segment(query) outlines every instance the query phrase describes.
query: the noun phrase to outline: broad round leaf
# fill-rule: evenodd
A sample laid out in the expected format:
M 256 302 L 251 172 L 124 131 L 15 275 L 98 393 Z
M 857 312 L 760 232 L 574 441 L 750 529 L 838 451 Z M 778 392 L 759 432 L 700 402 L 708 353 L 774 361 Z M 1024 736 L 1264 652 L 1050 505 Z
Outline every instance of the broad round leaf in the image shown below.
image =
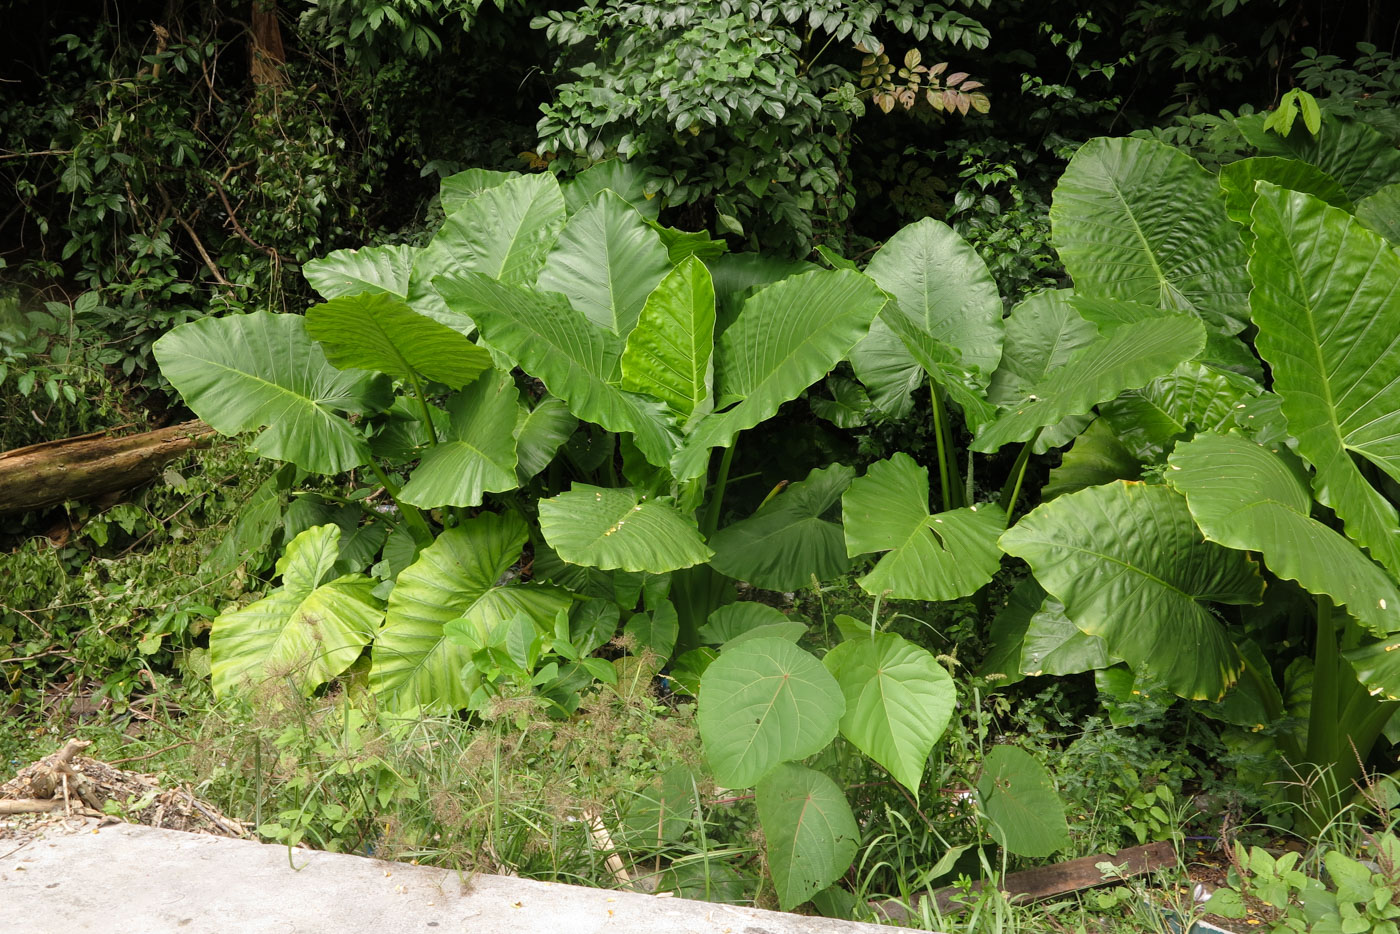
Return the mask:
M 997 286 L 977 252 L 948 226 L 930 217 L 902 228 L 877 251 L 865 271 L 884 291 L 890 293 L 918 330 L 955 351 L 963 369 L 973 371 L 968 381 L 983 390 L 1001 358 L 1003 308 Z M 871 334 L 851 351 L 852 366 L 878 406 L 892 413 L 907 411 L 910 394 L 921 380 L 920 363 L 893 334 L 883 317 L 871 325 Z M 929 371 L 941 383 L 942 371 Z
M 625 338 L 636 323 L 647 297 L 670 270 L 668 254 L 660 239 L 631 205 L 613 192 L 605 189 L 566 222 L 546 259 L 536 284 L 538 290 L 566 295 L 573 307 L 595 324 Z
M 1313 505 L 1305 474 L 1286 450 L 1273 451 L 1238 436 L 1200 434 L 1189 443 L 1178 445 L 1169 460 L 1168 483 L 1185 496 L 1194 519 L 1209 539 L 1232 548 L 1260 553 L 1269 569 L 1279 577 L 1297 581 L 1311 593 L 1328 595 L 1379 636 L 1400 630 L 1400 593 L 1393 580 L 1350 541 L 1309 516 Z
M 439 199 L 444 215 L 453 215 L 469 201 L 485 190 L 499 186 L 519 176 L 523 173 L 493 170 L 481 168 L 471 168 L 444 178 L 441 183 Z
M 1383 188 L 1359 202 L 1356 206 L 1355 214 L 1360 221 L 1389 240 L 1393 246 L 1400 247 L 1400 181 Z
M 1300 455 L 1316 469 L 1313 485 L 1319 499 L 1341 517 L 1348 534 L 1394 574 L 1400 574 L 1400 524 L 1394 506 L 1366 481 L 1351 456 L 1358 453 L 1400 482 L 1400 354 L 1400 258 L 1387 241 L 1344 212 L 1305 195 L 1260 182 L 1254 213 L 1257 244 L 1249 265 L 1255 284 L 1252 300 L 1258 351 L 1271 367 L 1274 387 Z
M 357 249 L 337 250 L 321 258 L 309 261 L 302 266 L 303 276 L 324 298 L 329 299 L 366 293 L 386 293 L 400 299 L 406 298 L 410 273 L 418 250 L 406 245 L 384 245 Z
M 445 218 L 444 223 L 427 246 L 418 254 L 411 273 L 407 301 L 414 310 L 468 334 L 472 331 L 472 321 L 449 309 L 432 284 L 437 276 L 476 272 L 511 285 L 533 284 L 565 220 L 565 205 L 556 179 L 549 173 L 517 176 L 497 186 L 486 188 Z
M 1346 193 L 1336 181 L 1316 167 L 1295 159 L 1276 157 L 1257 157 L 1238 161 L 1222 167 L 1219 174 L 1219 184 L 1225 195 L 1230 219 L 1239 225 L 1242 238 L 1247 248 L 1253 245 L 1251 210 L 1256 197 L 1255 182 L 1265 180 L 1291 190 L 1307 192 L 1341 209 L 1351 211 L 1352 205 Z
M 1286 137 L 1263 129 L 1264 113 L 1240 118 L 1235 122 L 1250 143 L 1257 146 L 1262 156 L 1278 156 L 1299 160 L 1315 166 L 1338 183 L 1353 201 L 1367 197 L 1382 187 L 1400 181 L 1400 152 L 1386 136 L 1367 123 L 1327 114 L 1317 134 L 1291 133 Z
M 572 606 L 568 594 L 555 588 L 524 585 L 496 584 L 518 559 L 528 533 L 522 520 L 515 516 L 485 513 L 441 534 L 400 576 L 390 595 L 385 625 L 376 639 L 369 685 L 391 708 L 419 707 L 447 712 L 469 706 L 470 684 L 462 678 L 462 668 L 471 660 L 465 647 L 446 641 L 444 624 L 463 617 L 485 631 L 523 612 L 539 626 L 552 630 L 555 614 Z
M 1022 401 L 1006 407 L 999 418 L 977 433 L 972 449 L 992 453 L 1005 444 L 1029 440 L 1040 428 L 1057 424 L 1067 416 L 1088 414 L 1094 405 L 1110 400 L 1125 390 L 1138 388 L 1195 356 L 1205 347 L 1205 332 L 1200 322 L 1191 316 L 1169 314 L 1121 324 L 1094 342 L 1075 352 L 1067 362 L 1029 389 Z
M 1256 566 L 1245 555 L 1203 540 L 1182 497 L 1163 486 L 1118 482 L 1065 495 L 1032 511 L 999 539 L 1005 552 L 1026 559 L 1042 586 L 1061 601 L 1067 615 L 1080 630 L 1103 638 L 1111 655 L 1148 669 L 1181 697 L 1217 700 L 1240 673 L 1241 663 L 1228 634 L 1206 605 L 1212 602 L 1243 604 L 1260 602 L 1263 585 Z
M 620 338 L 574 311 L 561 296 L 510 286 L 473 272 L 437 280 L 438 289 L 449 306 L 476 320 L 486 341 L 518 362 L 527 373 L 541 380 L 552 394 L 562 399 L 576 416 L 615 432 L 632 432 L 637 445 L 649 462 L 660 467 L 668 463 L 678 443 L 670 416 L 661 403 L 621 389 L 611 382 L 624 348 Z
M 375 582 L 361 574 L 351 574 L 320 585 L 337 560 L 341 527 L 333 524 L 310 528 L 297 535 L 288 545 L 277 566 L 284 583 L 262 600 L 221 615 L 213 622 L 210 641 L 212 687 L 217 697 L 256 688 L 268 680 L 286 678 L 305 694 L 342 673 L 359 656 L 385 614 L 371 594 Z
M 846 710 L 839 725 L 842 735 L 882 766 L 917 797 L 927 759 L 935 742 L 941 737 L 952 715 L 956 693 L 951 676 L 941 667 L 931 653 L 890 632 L 843 641 L 827 654 L 822 663 L 834 675 L 845 697 Z
M 1048 502 L 1058 496 L 1121 479 L 1136 480 L 1141 477 L 1143 464 L 1118 438 L 1105 419 L 1097 418 L 1075 439 L 1073 446 L 1062 457 L 1061 464 L 1050 471 L 1047 483 L 1040 491 L 1042 502 Z
M 789 763 L 781 766 L 757 785 L 757 808 L 764 833 L 769 867 L 777 892 L 780 908 L 789 910 L 803 903 L 841 877 L 854 859 L 860 839 L 860 831 L 842 791 L 831 779 L 817 771 Z
M 589 167 L 561 186 L 569 214 L 578 213 L 594 201 L 599 193 L 606 189 L 622 199 L 645 218 L 654 219 L 659 213 L 662 198 L 646 196 L 647 173 L 638 164 L 618 159 L 610 159 Z
M 412 311 L 402 300 L 384 293 L 339 297 L 307 310 L 306 333 L 321 344 L 328 360 L 340 369 L 378 370 L 402 381 L 417 378 L 442 383 L 453 389 L 461 388 L 492 366 L 490 354 L 457 331 Z
M 714 553 L 706 546 L 692 517 L 684 515 L 671 503 L 651 500 L 631 488 L 603 488 L 575 482 L 570 491 L 539 502 L 540 526 L 546 541 L 565 562 L 604 569 L 617 569 L 662 573 L 706 562 Z
M 855 476 L 855 470 L 838 464 L 810 471 L 806 479 L 792 485 L 760 507 L 752 517 L 730 525 L 712 537 L 710 544 L 715 553 L 709 564 L 726 575 L 761 588 L 778 591 L 794 591 L 810 585 L 814 575 L 820 581 L 834 579 L 849 568 L 841 524 L 821 519 L 838 501 Z
M 668 274 L 646 298 L 635 327 L 628 334 L 621 360 L 621 388 L 659 398 L 683 418 L 706 414 L 712 404 L 715 298 L 710 274 L 698 259 L 689 256 Z
M 1000 566 L 1001 554 L 996 542 L 1006 522 L 1004 513 L 994 504 L 984 504 L 931 515 L 928 510 L 929 484 L 928 471 L 903 452 L 871 465 L 865 476 L 853 481 L 841 499 L 847 552 L 851 556 L 888 551 L 872 571 L 858 582 L 870 594 L 888 593 L 898 599 L 948 600 L 970 595 L 992 578 Z
M 1027 752 L 1013 746 L 1002 745 L 994 747 L 984 761 L 982 775 L 978 782 L 978 792 L 992 827 L 992 836 L 1010 852 L 1027 857 L 1045 857 L 1069 846 L 1070 842 L 1063 805 L 1045 768 Z
M 346 411 L 364 414 L 384 409 L 390 402 L 385 378 L 360 371 L 341 371 L 330 365 L 321 349 L 307 336 L 303 316 L 256 313 L 218 318 L 210 317 L 180 325 L 157 340 L 152 351 L 163 373 L 194 412 L 221 434 L 235 434 L 264 426 L 252 446 L 264 457 L 287 461 L 314 473 L 335 474 L 366 463 L 370 452 L 362 433 L 336 413 Z
M 1100 404 L 1099 411 L 1118 438 L 1138 458 L 1145 461 L 1154 460 L 1181 438 L 1194 431 L 1227 430 L 1234 426 L 1240 406 L 1261 393 L 1261 386 L 1248 378 L 1199 363 L 1184 363 L 1167 375 L 1154 379 L 1141 389 L 1125 392 L 1116 399 Z
M 1080 294 L 1119 299 L 1171 310 L 1194 312 L 1218 331 L 1236 334 L 1247 320 L 1249 281 L 1245 268 L 1246 254 L 1236 229 L 1230 221 L 1214 177 L 1183 151 L 1156 141 L 1132 138 L 1097 138 L 1085 143 L 1071 160 L 1054 191 L 1050 214 L 1053 242 Z
M 400 493 L 401 501 L 423 508 L 476 506 L 482 502 L 485 492 L 504 492 L 517 487 L 515 430 L 518 414 L 518 394 L 511 374 L 493 369 L 452 397 L 446 405 L 451 419 L 442 441 L 427 450 Z
M 572 436 L 579 422 L 569 411 L 563 401 L 553 396 L 544 396 L 531 410 L 522 403 L 518 410 L 515 430 L 517 461 L 517 479 L 523 483 L 541 472 L 553 459 L 559 448 Z
M 787 623 L 790 619 L 779 610 L 766 604 L 753 601 L 741 601 L 720 607 L 711 612 L 704 625 L 699 628 L 698 635 L 702 642 L 718 645 L 727 643 L 743 634 L 759 628 Z
M 992 375 L 987 388 L 987 401 L 999 406 L 1018 403 L 1056 371 L 1067 364 L 1075 352 L 1095 342 L 1100 337 L 1097 328 L 1082 317 L 1068 300 L 1071 294 L 1068 290 L 1051 290 L 1034 295 L 1018 304 L 1005 320 L 1005 335 L 1000 366 Z M 1033 448 L 1037 454 L 1063 444 L 1083 430 L 1085 415 L 1073 415 L 1042 432 Z
M 794 399 L 833 368 L 863 336 L 887 299 L 871 280 L 857 272 L 817 270 L 788 278 L 759 290 L 744 305 L 739 317 L 720 337 L 715 353 L 715 412 L 698 422 L 672 462 L 672 472 L 679 481 L 701 476 L 707 465 L 712 447 L 728 447 L 738 433 L 771 418 L 783 403 Z
M 752 639 L 711 661 L 701 678 L 697 722 L 706 756 L 716 781 L 726 788 L 748 788 L 783 762 L 805 758 L 826 746 L 834 737 L 846 706 L 839 686 L 819 661 L 798 647 L 780 638 Z

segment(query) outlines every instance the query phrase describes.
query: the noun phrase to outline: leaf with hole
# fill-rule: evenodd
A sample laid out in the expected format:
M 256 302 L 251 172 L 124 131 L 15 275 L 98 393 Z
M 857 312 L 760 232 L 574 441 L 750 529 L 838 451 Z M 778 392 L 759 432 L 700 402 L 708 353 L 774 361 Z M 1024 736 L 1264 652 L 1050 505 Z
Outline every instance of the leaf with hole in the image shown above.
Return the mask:
M 784 910 L 795 908 L 842 876 L 854 858 L 860 841 L 860 831 L 842 791 L 831 779 L 819 772 L 789 762 L 780 766 L 758 784 L 756 796 L 760 822 L 763 829 L 769 866 L 777 891 L 779 906 Z

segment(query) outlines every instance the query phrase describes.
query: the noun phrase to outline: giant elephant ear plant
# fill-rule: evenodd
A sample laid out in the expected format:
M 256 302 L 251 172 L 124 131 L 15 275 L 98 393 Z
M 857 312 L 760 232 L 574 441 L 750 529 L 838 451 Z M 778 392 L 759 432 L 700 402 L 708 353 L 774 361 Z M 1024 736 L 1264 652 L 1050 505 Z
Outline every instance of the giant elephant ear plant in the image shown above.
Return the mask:
M 1334 192 L 1323 168 L 1264 158 L 1213 176 L 1186 155 L 1146 140 L 1093 140 L 1073 159 L 1057 192 L 1051 220 L 1075 288 L 1032 296 L 1005 315 L 982 260 L 946 227 L 926 219 L 892 236 L 863 272 L 844 260 L 831 269 L 724 251 L 723 243 L 664 227 L 642 212 L 624 165 L 561 185 L 554 177 L 472 171 L 444 182 L 445 223 L 425 248 L 367 247 L 308 264 L 307 275 L 328 300 L 303 316 L 254 314 L 185 324 L 157 343 L 157 359 L 192 409 L 225 433 L 262 429 L 254 447 L 315 474 L 367 469 L 375 480 L 344 497 L 301 497 L 280 590 L 216 619 L 211 637 L 221 695 L 276 674 L 312 691 L 369 652 L 369 685 L 384 706 L 403 711 L 476 709 L 501 691 L 531 691 L 568 717 L 589 682 L 666 670 L 674 690 L 697 694 L 700 737 L 717 783 L 754 789 L 780 905 L 790 908 L 832 884 L 847 870 L 862 832 L 840 788 L 809 761 L 840 736 L 918 797 L 930 756 L 954 711 L 954 683 L 931 652 L 878 626 L 879 599 L 951 600 L 978 593 L 1014 555 L 1032 569 L 994 625 L 989 671 L 1004 678 L 1098 670 L 1105 685 L 1147 678 L 1246 728 L 1268 724 L 1291 763 L 1313 763 L 1344 787 L 1380 734 L 1400 696 L 1399 535 L 1389 493 L 1400 480 L 1391 374 L 1400 371 L 1400 255 L 1345 207 L 1376 196 L 1357 187 L 1400 180 L 1381 160 Z M 793 464 L 792 482 L 728 525 L 725 498 L 738 441 L 848 360 L 876 409 L 899 417 L 927 384 L 937 453 L 931 466 L 900 452 L 858 471 L 840 464 Z M 976 784 L 991 839 L 1013 853 L 1047 856 L 1069 840 L 1045 770 L 1017 750 L 1000 751 Z M 843 641 L 822 656 L 804 647 L 806 623 L 735 595 L 734 581 L 791 590 L 857 565 L 878 612 L 870 626 L 838 619 Z M 1259 606 L 1266 586 L 1311 602 L 1310 661 L 1279 653 L 1300 638 Z M 1035 508 L 1018 517 L 1030 457 L 1069 445 Z M 1287 727 L 1284 700 L 1308 677 L 1313 695 L 1306 732 Z M 972 483 L 975 454 L 957 451 L 958 418 L 996 477 L 1001 492 Z M 621 629 L 634 655 L 611 663 L 592 654 Z M 317 606 L 329 600 L 335 628 L 316 640 Z
M 996 621 L 995 669 L 1008 676 L 1101 669 L 1163 685 L 1180 696 L 1205 700 L 1203 711 L 1255 731 L 1268 727 L 1291 767 L 1321 770 L 1305 815 L 1318 826 L 1340 806 L 1400 700 L 1400 668 L 1389 660 L 1400 641 L 1397 545 L 1400 534 L 1393 494 L 1400 470 L 1393 426 L 1400 403 L 1392 376 L 1400 370 L 1400 259 L 1395 245 L 1349 213 L 1350 199 L 1400 179 L 1400 153 L 1375 151 L 1365 173 L 1347 171 L 1348 194 L 1319 167 L 1349 164 L 1325 147 L 1346 134 L 1334 127 L 1309 148 L 1314 166 L 1285 159 L 1253 159 L 1223 168 L 1217 184 L 1186 156 L 1142 140 L 1096 141 L 1085 146 L 1065 172 L 1052 213 L 1057 244 L 1076 282 L 1073 303 L 1087 319 L 1104 319 L 1099 297 L 1127 297 L 1200 318 L 1209 331 L 1199 359 L 1099 406 L 1099 422 L 1076 441 L 1052 483 L 1056 495 L 1000 536 L 1001 548 L 1028 561 L 1040 587 Z M 1268 366 L 1270 383 L 1242 350 L 1237 330 L 1245 319 L 1257 330 L 1252 349 Z M 1298 609 L 1256 609 L 1267 581 Z M 1284 702 L 1306 684 L 1311 693 L 1300 728 Z M 1311 656 L 1296 657 L 1277 646 L 1310 645 Z M 1291 631 L 1287 620 L 1312 619 L 1311 631 Z

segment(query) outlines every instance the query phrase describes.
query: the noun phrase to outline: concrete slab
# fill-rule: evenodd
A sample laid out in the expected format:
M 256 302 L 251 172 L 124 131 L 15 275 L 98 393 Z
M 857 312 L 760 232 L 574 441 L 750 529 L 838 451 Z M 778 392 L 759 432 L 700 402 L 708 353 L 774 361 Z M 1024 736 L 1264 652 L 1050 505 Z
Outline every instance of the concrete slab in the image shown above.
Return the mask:
M 345 934 L 364 931 L 373 934 L 494 934 L 655 934 L 861 934 L 889 928 L 746 908 L 489 875 L 463 876 L 446 870 L 296 849 L 294 870 L 285 847 L 125 824 L 102 827 L 89 822 L 74 833 L 52 833 L 30 842 L 0 859 L 0 931 L 4 934 L 226 934 Z

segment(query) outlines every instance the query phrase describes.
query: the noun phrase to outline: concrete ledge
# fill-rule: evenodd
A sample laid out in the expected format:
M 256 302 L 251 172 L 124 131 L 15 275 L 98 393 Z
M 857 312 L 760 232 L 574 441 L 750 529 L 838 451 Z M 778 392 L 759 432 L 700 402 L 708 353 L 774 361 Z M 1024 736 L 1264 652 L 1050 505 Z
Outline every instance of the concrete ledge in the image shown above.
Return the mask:
M 353 932 L 437 934 L 452 932 L 531 934 L 643 934 L 855 934 L 887 930 L 878 926 L 693 901 L 487 875 L 465 877 L 445 870 L 314 851 L 294 850 L 298 871 L 291 868 L 286 847 L 124 824 L 97 829 L 91 821 L 76 832 L 37 838 L 0 860 L 0 930 L 8 934 L 43 934 L 89 932 L 136 934 L 349 934 Z

